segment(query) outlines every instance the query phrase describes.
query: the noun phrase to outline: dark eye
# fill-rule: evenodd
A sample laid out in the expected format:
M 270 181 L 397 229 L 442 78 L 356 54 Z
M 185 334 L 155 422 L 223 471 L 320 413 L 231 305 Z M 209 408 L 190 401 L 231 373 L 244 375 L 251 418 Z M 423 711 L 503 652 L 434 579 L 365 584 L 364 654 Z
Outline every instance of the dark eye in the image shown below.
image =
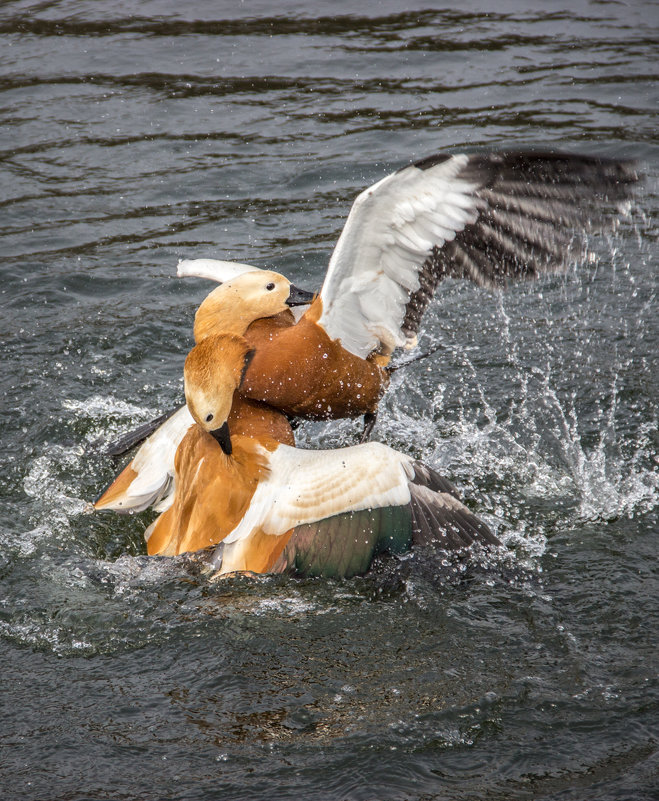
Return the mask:
M 266 290 L 271 291 L 275 288 L 275 283 L 271 282 L 266 285 Z
M 211 422 L 213 419 L 214 415 L 211 413 L 209 414 L 208 414 L 206 418 L 205 417 L 206 422 Z

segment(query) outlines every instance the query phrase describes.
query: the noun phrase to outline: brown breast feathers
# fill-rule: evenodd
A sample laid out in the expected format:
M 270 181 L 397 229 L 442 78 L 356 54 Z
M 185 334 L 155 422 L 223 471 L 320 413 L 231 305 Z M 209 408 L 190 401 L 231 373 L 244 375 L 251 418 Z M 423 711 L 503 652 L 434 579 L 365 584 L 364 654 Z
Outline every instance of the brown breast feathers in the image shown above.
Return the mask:
M 295 326 L 265 329 L 251 326 L 244 337 L 256 351 L 240 390 L 244 397 L 265 402 L 287 414 L 315 419 L 333 419 L 358 416 L 375 411 L 388 381 L 387 373 L 373 361 L 361 359 L 345 350 L 338 340 L 331 340 L 317 322 L 321 300 L 317 299 L 309 310 Z

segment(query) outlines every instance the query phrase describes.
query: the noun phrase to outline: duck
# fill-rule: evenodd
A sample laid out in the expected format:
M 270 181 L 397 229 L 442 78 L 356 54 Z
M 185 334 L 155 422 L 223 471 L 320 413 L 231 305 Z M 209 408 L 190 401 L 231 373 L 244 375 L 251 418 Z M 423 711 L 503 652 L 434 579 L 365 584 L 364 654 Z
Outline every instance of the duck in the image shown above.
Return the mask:
M 295 287 L 287 278 L 270 270 L 242 271 L 211 292 L 200 305 L 194 317 L 193 335 L 196 343 L 202 343 L 208 336 L 220 334 L 247 336 L 257 345 L 278 329 L 292 326 L 296 321 L 290 309 L 307 304 L 312 294 Z M 96 511 L 109 510 L 126 513 L 140 512 L 151 506 L 157 511 L 164 511 L 171 502 L 175 484 L 175 458 L 176 450 L 187 431 L 195 422 L 184 404 L 159 421 L 135 455 L 103 491 L 93 504 Z M 247 434 L 257 434 L 264 431 L 281 442 L 295 445 L 293 430 L 289 418 L 260 401 L 242 396 L 232 406 L 232 425 Z M 255 352 L 253 347 L 250 351 L 252 358 Z
M 415 347 L 421 320 L 440 279 L 464 277 L 488 289 L 500 289 L 512 280 L 537 278 L 541 273 L 563 268 L 573 254 L 572 239 L 576 228 L 585 231 L 616 220 L 605 210 L 627 199 L 638 176 L 633 162 L 560 153 L 514 151 L 484 154 L 435 155 L 400 169 L 362 192 L 355 200 L 329 262 L 322 288 L 295 326 L 282 326 L 259 344 L 243 390 L 248 397 L 264 401 L 290 415 L 310 419 L 332 419 L 365 415 L 368 435 L 373 425 L 378 403 L 388 382 L 387 366 L 395 349 Z M 222 269 L 231 269 L 228 263 L 203 260 L 195 274 L 194 260 L 179 265 L 179 275 L 200 274 L 222 281 Z M 234 265 L 241 275 L 249 265 Z
M 184 364 L 184 381 L 187 406 L 196 423 L 186 433 L 176 452 L 177 483 L 173 503 L 146 530 L 148 554 L 168 556 L 208 549 L 209 561 L 216 576 L 238 573 L 283 573 L 291 575 L 348 578 L 367 572 L 378 554 L 399 554 L 421 545 L 459 552 L 479 546 L 493 549 L 501 544 L 490 528 L 463 504 L 452 484 L 425 464 L 376 441 L 332 450 L 303 450 L 275 440 L 265 431 L 250 437 L 232 426 L 232 412 L 246 374 L 245 363 L 251 359 L 251 346 L 245 338 L 222 334 L 209 336 L 191 350 Z
M 292 418 L 331 419 L 364 415 L 363 441 L 369 438 L 377 418 L 377 406 L 389 382 L 391 356 L 396 348 L 414 348 L 422 317 L 440 280 L 463 277 L 489 289 L 503 289 L 512 280 L 537 278 L 541 273 L 564 267 L 573 251 L 572 233 L 614 223 L 615 216 L 607 212 L 627 199 L 639 177 L 633 162 L 562 153 L 512 151 L 478 154 L 436 155 L 413 163 L 380 180 L 357 196 L 333 253 L 321 289 L 317 294 L 294 292 L 303 313 L 296 318 L 289 309 L 267 314 L 255 303 L 248 316 L 252 321 L 246 329 L 222 321 L 230 312 L 229 298 L 246 308 L 240 294 L 260 272 L 249 265 L 205 259 L 181 261 L 178 275 L 207 277 L 222 283 L 201 305 L 195 318 L 195 340 L 207 331 L 243 333 L 256 351 L 240 392 L 254 401 L 264 402 Z M 148 438 L 129 467 L 141 466 L 150 492 L 126 492 L 140 476 L 120 477 L 96 502 L 97 510 L 136 511 L 161 497 L 171 479 L 175 450 L 192 422 L 189 412 L 181 407 Z M 263 271 L 263 287 L 287 279 L 271 271 Z M 121 441 L 121 447 L 135 445 L 156 426 Z

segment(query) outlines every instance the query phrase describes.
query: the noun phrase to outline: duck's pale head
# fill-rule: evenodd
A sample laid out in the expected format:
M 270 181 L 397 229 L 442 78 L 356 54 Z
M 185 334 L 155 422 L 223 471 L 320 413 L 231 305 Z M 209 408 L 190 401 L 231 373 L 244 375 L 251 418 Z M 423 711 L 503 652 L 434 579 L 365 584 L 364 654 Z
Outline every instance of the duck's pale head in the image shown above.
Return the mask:
M 240 275 L 214 289 L 201 304 L 195 316 L 194 331 L 195 341 L 199 342 L 206 337 L 214 334 L 231 333 L 242 336 L 253 321 L 274 316 L 294 306 L 310 303 L 313 298 L 313 294 L 297 288 L 284 276 L 273 271 L 258 270 Z
M 235 391 L 239 388 L 245 372 L 254 354 L 244 339 L 233 335 L 219 335 L 206 337 L 191 350 L 184 365 L 184 382 L 186 401 L 190 412 L 197 423 L 217 440 L 225 454 L 230 455 L 232 451 L 230 436 L 227 422 L 231 409 Z

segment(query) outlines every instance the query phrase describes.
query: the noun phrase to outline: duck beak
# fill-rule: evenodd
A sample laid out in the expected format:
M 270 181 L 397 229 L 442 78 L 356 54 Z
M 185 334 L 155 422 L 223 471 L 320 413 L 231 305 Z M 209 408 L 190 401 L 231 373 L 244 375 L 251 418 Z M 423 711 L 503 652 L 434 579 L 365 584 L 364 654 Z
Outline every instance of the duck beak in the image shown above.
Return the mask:
M 305 305 L 311 303 L 316 294 L 299 288 L 292 284 L 290 286 L 289 298 L 284 302 L 290 307 Z
M 226 455 L 231 455 L 232 451 L 232 447 L 228 425 L 229 424 L 225 421 L 223 425 L 219 428 L 209 432 L 216 440 Z

